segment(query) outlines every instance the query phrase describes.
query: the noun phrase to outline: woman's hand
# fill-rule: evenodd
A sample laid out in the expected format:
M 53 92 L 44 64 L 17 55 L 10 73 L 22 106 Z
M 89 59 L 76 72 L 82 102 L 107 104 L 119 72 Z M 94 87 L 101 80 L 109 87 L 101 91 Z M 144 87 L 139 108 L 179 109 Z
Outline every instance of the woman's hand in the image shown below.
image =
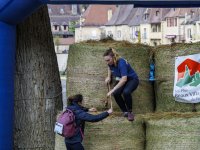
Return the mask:
M 114 91 L 114 89 L 113 89 L 107 93 L 107 97 L 111 96 L 111 95 Z
M 113 110 L 111 107 L 107 112 L 110 114 L 114 111 Z
M 106 77 L 105 82 L 107 84 L 109 84 L 111 80 L 111 78 L 110 77 Z
M 91 108 L 90 107 L 89 112 L 96 112 L 98 110 L 95 108 Z

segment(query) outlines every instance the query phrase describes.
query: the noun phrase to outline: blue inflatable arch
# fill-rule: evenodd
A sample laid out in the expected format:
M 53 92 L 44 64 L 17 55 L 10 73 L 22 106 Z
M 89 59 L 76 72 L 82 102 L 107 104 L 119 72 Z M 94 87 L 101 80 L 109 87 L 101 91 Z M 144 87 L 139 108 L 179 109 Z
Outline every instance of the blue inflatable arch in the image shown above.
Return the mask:
M 16 39 L 16 25 L 19 23 L 32 13 L 38 8 L 42 5 L 47 4 L 134 4 L 134 7 L 194 7 L 200 7 L 200 0 L 0 0 L 0 70 L 2 70 L 0 73 L 0 150 L 13 150 L 13 127 L 14 105 L 14 79 L 15 61 Z

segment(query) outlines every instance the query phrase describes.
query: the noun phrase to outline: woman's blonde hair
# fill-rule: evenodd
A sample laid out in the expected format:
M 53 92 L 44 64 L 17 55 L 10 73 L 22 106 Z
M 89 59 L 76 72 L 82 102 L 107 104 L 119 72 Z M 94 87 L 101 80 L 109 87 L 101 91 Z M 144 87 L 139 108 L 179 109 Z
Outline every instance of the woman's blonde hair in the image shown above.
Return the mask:
M 115 49 L 111 48 L 110 48 L 106 50 L 103 56 L 105 57 L 106 56 L 111 56 L 113 59 L 115 67 L 116 65 L 117 67 L 117 63 L 120 57 L 121 59 L 121 56 L 117 53 Z

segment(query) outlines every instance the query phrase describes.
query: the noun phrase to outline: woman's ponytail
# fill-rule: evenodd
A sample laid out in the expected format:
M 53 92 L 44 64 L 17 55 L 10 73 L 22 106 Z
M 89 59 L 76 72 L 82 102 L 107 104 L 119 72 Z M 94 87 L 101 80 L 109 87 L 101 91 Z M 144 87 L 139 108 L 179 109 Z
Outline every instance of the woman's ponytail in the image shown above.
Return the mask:
M 117 53 L 115 49 L 111 48 L 113 55 L 113 57 L 114 65 L 117 66 L 117 63 L 120 57 L 118 53 Z

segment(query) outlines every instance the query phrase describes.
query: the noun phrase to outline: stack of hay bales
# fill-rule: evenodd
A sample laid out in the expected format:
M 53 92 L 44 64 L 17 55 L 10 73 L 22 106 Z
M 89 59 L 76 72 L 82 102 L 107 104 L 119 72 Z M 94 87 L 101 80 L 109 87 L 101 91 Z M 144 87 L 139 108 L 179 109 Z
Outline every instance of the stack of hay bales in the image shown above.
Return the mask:
M 146 150 L 196 150 L 200 149 L 199 145 L 200 137 L 199 131 L 200 127 L 200 113 L 196 114 L 192 113 L 190 114 L 186 113 L 188 114 L 171 114 L 158 116 L 154 116 L 154 119 L 149 119 L 146 123 Z M 156 117 L 164 117 L 160 119 L 156 119 Z
M 151 50 L 150 46 L 140 45 L 136 45 L 124 42 L 119 42 L 112 41 L 103 43 L 91 41 L 83 43 L 75 44 L 70 47 L 68 60 L 67 77 L 67 92 L 68 96 L 73 94 L 82 93 L 85 98 L 84 101 L 84 105 L 88 107 L 95 107 L 102 111 L 105 108 L 102 100 L 106 98 L 107 88 L 104 82 L 105 78 L 107 75 L 107 66 L 103 59 L 103 52 L 109 47 L 116 49 L 119 54 L 131 64 L 137 73 L 140 79 L 140 84 L 137 90 L 133 94 L 133 111 L 138 114 L 134 122 L 130 122 L 125 118 L 114 115 L 98 123 L 86 123 L 84 146 L 86 150 L 121 150 L 125 149 L 136 150 L 145 149 L 150 150 L 156 150 L 160 149 L 164 150 L 171 149 L 176 150 L 199 149 L 198 144 L 200 137 L 198 129 L 200 128 L 200 113 L 164 113 L 175 111 L 186 112 L 192 110 L 192 105 L 176 102 L 173 96 L 173 90 L 175 59 L 176 56 L 190 55 L 200 52 L 199 44 L 179 44 L 171 46 L 160 46 L 156 48 L 154 56 L 156 67 L 155 74 L 156 72 L 155 90 L 150 82 L 148 82 L 149 72 L 149 54 Z M 157 113 L 152 113 L 154 110 L 154 89 L 156 94 L 156 109 Z M 118 105 L 114 104 L 114 111 L 119 111 Z M 200 105 L 196 104 L 197 111 Z
M 135 45 L 125 42 L 117 42 L 113 41 L 109 42 L 96 42 L 92 41 L 94 42 L 89 42 L 77 44 L 70 46 L 68 61 L 67 72 L 67 96 L 79 93 L 82 93 L 84 97 L 84 104 L 88 107 L 95 107 L 100 110 L 104 110 L 104 102 L 102 101 L 106 99 L 107 88 L 105 82 L 105 78 L 107 75 L 107 66 L 103 58 L 103 52 L 110 47 L 116 49 L 119 54 L 123 57 L 128 60 L 128 61 L 133 67 L 138 74 L 140 79 L 140 83 L 138 89 L 134 92 L 133 97 L 133 109 L 134 113 L 145 113 L 153 111 L 153 103 L 154 99 L 153 88 L 152 83 L 148 82 L 149 70 L 149 59 L 150 47 L 142 45 Z M 119 107 L 115 104 L 114 109 L 119 111 Z
M 96 123 L 87 123 L 85 134 L 84 142 L 85 148 L 87 150 L 144 150 L 144 146 L 145 136 L 142 121 L 138 120 L 133 123 L 131 123 L 126 119 L 122 117 L 112 116 L 100 122 Z
M 155 84 L 156 104 L 156 111 L 159 112 L 173 112 L 171 111 L 185 112 L 192 111 L 192 104 L 188 104 L 177 102 L 176 102 L 174 97 L 173 96 L 174 77 L 175 63 L 175 57 L 180 56 L 190 55 L 199 53 L 200 51 L 200 46 L 199 42 L 194 44 L 180 44 L 161 46 L 157 47 L 155 51 L 155 76 L 156 80 Z M 196 105 L 196 109 L 198 110 L 200 105 Z

